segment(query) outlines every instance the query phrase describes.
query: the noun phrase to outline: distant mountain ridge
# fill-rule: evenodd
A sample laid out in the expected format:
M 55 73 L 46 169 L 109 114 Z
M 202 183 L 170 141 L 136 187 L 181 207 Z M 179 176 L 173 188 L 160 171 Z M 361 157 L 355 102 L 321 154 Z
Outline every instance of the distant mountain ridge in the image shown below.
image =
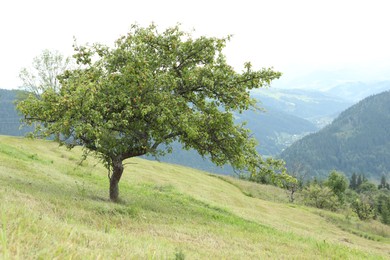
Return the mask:
M 19 115 L 15 109 L 15 105 L 14 103 L 17 97 L 18 90 L 10 90 L 0 89 L 0 134 L 3 135 L 21 136 L 25 134 L 31 130 L 30 128 L 20 128 L 21 123 Z
M 307 136 L 296 142 L 282 152 L 280 157 L 286 161 L 287 166 L 291 171 L 298 167 L 303 168 L 307 171 L 310 176 L 324 176 L 330 171 L 335 169 L 349 174 L 356 173 L 362 173 L 379 180 L 382 175 L 389 175 L 390 169 L 390 90 L 385 92 L 368 97 L 343 112 L 328 126 L 316 133 Z
M 297 89 L 274 89 L 270 88 L 263 91 L 257 91 L 252 94 L 260 101 L 262 105 L 266 110 L 269 108 L 275 109 L 307 120 L 314 124 L 319 128 L 320 128 L 328 124 L 341 112 L 353 104 L 353 102 L 345 99 L 341 96 L 335 96 L 321 91 Z
M 377 94 L 385 91 L 390 90 L 390 81 L 384 81 L 366 82 L 359 81 L 355 82 L 346 82 L 329 89 L 324 93 L 334 96 L 341 96 L 346 100 L 355 103 L 371 95 Z

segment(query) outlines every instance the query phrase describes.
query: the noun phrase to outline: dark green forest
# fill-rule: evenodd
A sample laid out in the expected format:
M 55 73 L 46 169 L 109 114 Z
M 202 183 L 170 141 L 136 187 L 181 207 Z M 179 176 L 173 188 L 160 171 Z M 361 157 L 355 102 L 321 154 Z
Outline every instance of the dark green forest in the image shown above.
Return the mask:
M 341 171 L 350 176 L 354 173 L 361 174 L 365 174 L 368 178 L 378 180 L 384 175 L 388 176 L 390 169 L 390 136 L 389 132 L 390 128 L 390 91 L 371 96 L 361 101 L 343 112 L 329 125 L 318 132 L 307 136 L 295 143 L 284 151 L 280 157 L 284 159 L 289 170 L 293 171 L 299 168 L 309 173 L 310 176 L 325 176 L 329 171 L 334 170 Z

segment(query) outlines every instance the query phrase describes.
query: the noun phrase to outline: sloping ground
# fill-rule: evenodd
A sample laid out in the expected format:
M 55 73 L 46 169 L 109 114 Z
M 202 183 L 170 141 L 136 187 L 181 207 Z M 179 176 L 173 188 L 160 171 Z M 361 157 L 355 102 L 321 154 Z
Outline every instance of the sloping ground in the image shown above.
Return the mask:
M 277 189 L 208 174 L 193 169 L 139 159 L 129 160 L 120 184 L 122 203 L 115 204 L 108 201 L 108 183 L 106 170 L 92 158 L 79 165 L 80 150 L 68 151 L 52 142 L 31 140 L 0 136 L 0 258 L 63 258 L 86 259 L 92 258 L 129 259 L 133 258 L 168 259 L 257 259 L 266 258 L 327 259 L 332 258 L 377 259 L 390 257 L 389 227 L 378 224 L 384 235 L 368 239 L 352 234 L 329 221 L 329 217 L 340 217 L 297 205 L 283 203 L 283 191 Z M 256 197 L 273 198 L 267 201 Z

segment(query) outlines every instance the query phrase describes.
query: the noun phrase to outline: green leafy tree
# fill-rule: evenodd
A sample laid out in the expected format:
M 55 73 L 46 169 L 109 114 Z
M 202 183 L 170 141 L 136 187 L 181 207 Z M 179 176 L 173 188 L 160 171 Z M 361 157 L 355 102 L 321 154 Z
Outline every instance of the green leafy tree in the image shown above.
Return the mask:
M 286 179 L 282 181 L 283 186 L 288 192 L 289 198 L 289 200 L 292 204 L 295 200 L 295 194 L 297 191 L 302 189 L 304 184 L 304 180 L 308 171 L 305 171 L 303 164 L 298 163 L 294 165 L 289 173 L 290 178 L 286 178 Z
M 380 184 L 378 185 L 378 189 L 385 189 L 389 190 L 389 182 L 388 184 L 385 176 L 386 175 L 382 175 Z
M 309 186 L 305 187 L 305 188 L 302 192 L 304 199 L 305 204 L 316 207 L 322 209 L 336 210 L 338 208 L 339 204 L 339 200 L 338 198 L 330 188 L 326 186 L 322 187 L 318 184 L 310 184 Z
M 360 186 L 361 185 L 366 182 L 367 182 L 367 181 L 366 177 L 362 174 L 358 175 L 356 183 L 356 188 L 357 190 Z
M 378 190 L 376 185 L 366 180 L 366 181 L 361 184 L 357 189 L 356 191 L 359 193 L 372 194 L 374 194 Z
M 200 155 L 210 157 L 211 161 L 218 165 L 230 164 L 238 170 L 245 171 L 254 174 L 267 166 L 256 151 L 256 142 L 245 127 L 234 123 L 233 111 L 241 112 L 255 107 L 255 100 L 250 97 L 250 90 L 267 86 L 275 79 L 279 78 L 281 74 L 270 69 L 253 70 L 250 63 L 245 63 L 245 69 L 239 74 L 227 62 L 222 52 L 229 38 L 200 37 L 196 38 L 180 30 L 178 26 L 169 28 L 162 32 L 154 25 L 145 28 L 134 25 L 126 36 L 120 37 L 112 48 L 99 44 L 88 46 L 75 46 L 75 57 L 81 68 L 67 71 L 60 77 L 61 89 L 57 91 L 50 89 L 44 90 L 38 98 L 32 94 L 17 106 L 24 115 L 27 123 L 39 122 L 41 126 L 34 133 L 46 136 L 58 133 L 58 141 L 71 148 L 77 145 L 83 146 L 86 155 L 91 152 L 100 158 L 109 171 L 110 197 L 111 201 L 117 201 L 119 196 L 118 185 L 124 169 L 124 160 L 146 154 L 157 156 L 172 151 L 171 142 L 178 141 L 187 149 L 194 148 Z
M 255 182 L 266 184 L 271 184 L 279 187 L 284 188 L 289 192 L 289 199 L 291 203 L 295 201 L 294 195 L 298 188 L 299 183 L 296 177 L 291 175 L 287 173 L 287 170 L 285 166 L 285 162 L 282 160 L 277 160 L 273 158 L 268 157 L 263 164 L 263 166 L 258 171 L 254 172 L 250 175 L 248 179 Z
M 357 184 L 357 177 L 356 173 L 353 173 L 351 177 L 350 182 L 349 188 L 353 190 L 355 190 L 356 189 L 358 185 Z
M 359 198 L 359 195 L 355 190 L 351 189 L 347 189 L 345 192 L 345 201 L 348 207 L 349 206 L 355 201 L 355 200 Z
M 342 204 L 344 200 L 344 193 L 345 191 L 348 187 L 348 179 L 341 173 L 336 171 L 332 171 L 329 176 L 327 180 L 325 181 L 325 185 L 330 188 L 339 199 L 339 200 Z
M 283 160 L 279 160 L 269 157 L 262 163 L 267 167 L 261 167 L 258 171 L 254 172 L 253 171 L 249 177 L 249 180 L 252 181 L 265 184 L 272 184 L 280 187 L 284 187 L 286 182 L 297 182 L 295 178 L 288 174 L 287 175 L 287 170 L 285 166 L 285 162 Z
M 356 200 L 351 203 L 351 207 L 354 212 L 356 213 L 360 220 L 365 220 L 373 218 L 375 215 L 375 202 L 372 196 L 367 194 L 360 194 L 358 198 Z
M 390 192 L 386 191 L 383 191 L 377 196 L 376 201 L 376 208 L 377 212 L 380 217 L 381 222 L 388 225 L 390 224 Z

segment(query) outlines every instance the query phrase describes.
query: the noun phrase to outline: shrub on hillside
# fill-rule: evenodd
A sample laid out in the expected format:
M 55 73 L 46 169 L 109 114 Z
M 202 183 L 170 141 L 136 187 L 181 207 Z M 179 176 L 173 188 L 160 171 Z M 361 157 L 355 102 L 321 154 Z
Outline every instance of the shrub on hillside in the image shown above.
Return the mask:
M 339 200 L 335 193 L 328 187 L 322 187 L 318 184 L 315 183 L 308 186 L 302 191 L 302 196 L 303 194 L 305 204 L 309 206 L 313 206 L 322 209 L 328 209 L 334 211 L 339 207 Z

